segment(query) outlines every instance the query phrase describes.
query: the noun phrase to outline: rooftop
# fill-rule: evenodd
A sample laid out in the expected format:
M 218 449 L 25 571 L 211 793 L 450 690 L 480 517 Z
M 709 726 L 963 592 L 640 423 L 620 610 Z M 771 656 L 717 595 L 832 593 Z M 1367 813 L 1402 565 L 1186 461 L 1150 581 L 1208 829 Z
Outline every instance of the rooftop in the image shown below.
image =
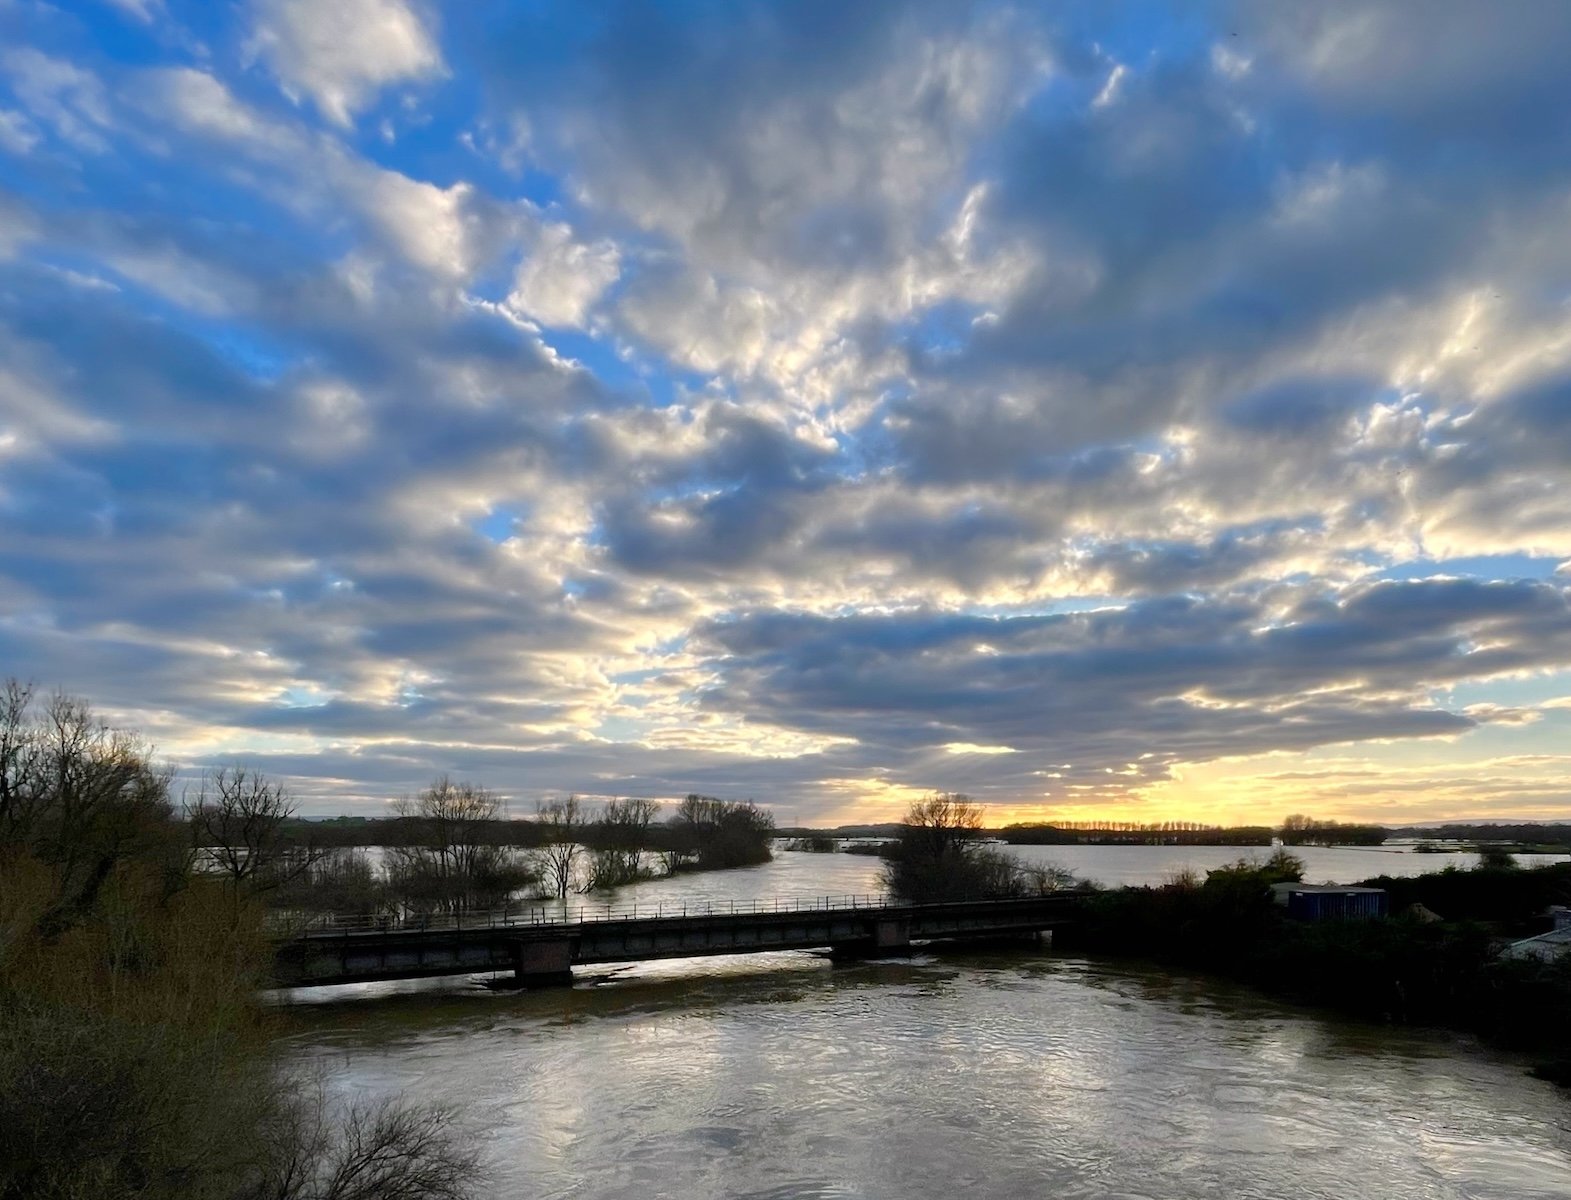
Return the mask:
M 1340 885 L 1336 884 L 1309 884 L 1294 882 L 1271 884 L 1273 891 L 1293 893 L 1373 894 L 1383 894 L 1383 889 Z

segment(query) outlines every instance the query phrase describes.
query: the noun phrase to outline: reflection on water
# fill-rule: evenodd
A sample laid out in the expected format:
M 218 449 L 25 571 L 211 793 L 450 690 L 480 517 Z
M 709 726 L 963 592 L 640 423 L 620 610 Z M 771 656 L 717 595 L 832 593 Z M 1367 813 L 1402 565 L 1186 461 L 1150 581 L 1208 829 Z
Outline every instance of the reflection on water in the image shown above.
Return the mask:
M 948 1196 L 1409 1198 L 1571 1196 L 1571 1103 L 1509 1060 L 1453 1038 L 1317 1020 L 1229 985 L 1021 950 L 842 965 L 800 952 L 581 971 L 572 990 L 493 995 L 457 981 L 312 992 L 317 1003 L 291 1012 L 297 1054 L 323 1062 L 333 1087 L 372 1094 L 398 1090 L 457 1104 L 488 1146 L 495 1197 L 900 1197 Z

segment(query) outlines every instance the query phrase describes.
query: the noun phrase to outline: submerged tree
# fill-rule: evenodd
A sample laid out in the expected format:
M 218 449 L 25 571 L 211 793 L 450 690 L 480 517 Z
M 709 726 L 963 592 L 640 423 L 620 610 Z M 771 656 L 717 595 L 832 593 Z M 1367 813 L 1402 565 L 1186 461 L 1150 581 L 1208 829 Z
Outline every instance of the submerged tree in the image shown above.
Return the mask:
M 651 799 L 630 798 L 609 800 L 586 832 L 586 839 L 591 845 L 588 890 L 618 887 L 647 877 L 650 873 L 645 865 L 645 856 L 649 846 L 649 830 L 659 806 Z
M 497 795 L 479 786 L 441 776 L 415 798 L 401 800 L 396 808 L 401 818 L 402 840 L 387 850 L 388 884 L 399 901 L 418 911 L 461 912 L 503 905 L 512 893 L 533 880 L 535 874 L 511 847 L 501 844 L 496 827 L 502 805 Z
M 1479 857 L 1477 866 L 1482 869 L 1501 870 L 1512 870 L 1518 868 L 1517 860 L 1508 847 L 1496 843 L 1480 842 L 1475 844 L 1474 848 Z
M 546 880 L 559 898 L 564 898 L 575 888 L 577 863 L 583 852 L 582 840 L 587 820 L 578 796 L 570 795 L 565 799 L 555 800 L 539 805 L 537 819 L 546 831 L 547 844 L 538 851 Z
M 669 866 L 674 869 L 695 868 L 703 870 L 728 868 L 768 862 L 772 857 L 771 846 L 775 830 L 774 818 L 753 802 L 737 802 L 689 793 L 666 825 L 670 841 Z
M 884 852 L 883 884 L 892 894 L 908 901 L 925 902 L 971 898 L 999 898 L 1024 894 L 1028 887 L 1018 860 L 985 844 L 983 837 L 984 816 L 982 807 L 960 793 L 935 793 L 911 805 L 897 836 Z
M 303 869 L 266 896 L 273 909 L 290 912 L 368 915 L 396 911 L 397 901 L 387 880 L 376 869 L 364 849 L 353 847 L 326 848 Z

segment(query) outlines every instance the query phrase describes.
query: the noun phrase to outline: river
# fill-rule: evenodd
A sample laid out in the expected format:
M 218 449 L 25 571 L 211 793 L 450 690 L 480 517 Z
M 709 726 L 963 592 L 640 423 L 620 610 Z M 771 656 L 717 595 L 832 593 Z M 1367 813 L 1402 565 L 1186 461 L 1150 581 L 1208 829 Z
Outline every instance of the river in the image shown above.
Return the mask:
M 580 970 L 574 988 L 523 994 L 486 992 L 463 978 L 301 991 L 287 1013 L 291 1051 L 340 1096 L 406 1095 L 454 1104 L 484 1146 L 490 1169 L 486 1197 L 760 1198 L 1079 1197 L 1429 1200 L 1571 1196 L 1571 1097 L 1525 1075 L 1522 1061 L 1445 1033 L 1395 1030 L 1321 1018 L 1224 983 L 1027 949 L 959 952 L 845 966 L 802 952 Z M 877 861 L 850 856 L 785 853 L 766 866 L 624 888 L 617 902 L 825 895 L 873 890 Z M 1132 852 L 1143 873 L 1172 871 L 1165 848 L 1030 848 L 1076 870 Z M 1212 851 L 1184 850 L 1184 865 L 1211 866 Z M 1312 849 L 1398 861 L 1430 857 Z
M 575 910 L 581 907 L 707 903 L 741 903 L 774 899 L 802 899 L 877 894 L 882 890 L 878 857 L 840 853 L 822 854 L 777 850 L 773 861 L 759 866 L 714 872 L 687 873 L 587 896 L 572 895 L 565 907 Z M 1270 847 L 1219 847 L 1076 845 L 1072 846 L 999 846 L 1028 864 L 1061 866 L 1080 878 L 1105 886 L 1158 885 L 1189 869 L 1203 878 L 1205 871 L 1246 859 L 1259 862 L 1273 853 Z M 1382 847 L 1294 847 L 1289 851 L 1305 863 L 1304 881 L 1351 883 L 1379 875 L 1408 876 L 1454 867 L 1466 869 L 1477 864 L 1479 855 L 1465 851 L 1419 854 L 1399 843 Z M 1518 855 L 1520 865 L 1531 866 L 1571 860 L 1566 854 Z M 379 864 L 382 848 L 373 846 L 367 850 Z

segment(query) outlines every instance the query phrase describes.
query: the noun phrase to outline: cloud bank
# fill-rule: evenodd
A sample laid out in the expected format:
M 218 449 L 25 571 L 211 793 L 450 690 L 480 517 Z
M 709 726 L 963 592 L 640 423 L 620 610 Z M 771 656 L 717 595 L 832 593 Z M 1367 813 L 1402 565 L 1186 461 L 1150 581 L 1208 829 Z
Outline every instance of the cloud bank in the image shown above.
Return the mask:
M 752 795 L 806 821 L 888 817 L 929 787 L 970 790 L 1001 813 L 1274 819 L 1284 804 L 1355 818 L 1571 814 L 1562 748 L 1571 716 L 1571 172 L 1561 148 L 1571 21 L 1556 5 L 1521 5 L 1508 21 L 1475 5 L 1143 6 L 968 4 L 583 6 L 257 3 L 220 12 L 199 4 L 0 8 L 0 670 L 82 692 L 191 768 L 242 757 L 285 775 L 313 811 L 366 810 L 444 770 L 487 782 L 524 803 L 554 792 Z

